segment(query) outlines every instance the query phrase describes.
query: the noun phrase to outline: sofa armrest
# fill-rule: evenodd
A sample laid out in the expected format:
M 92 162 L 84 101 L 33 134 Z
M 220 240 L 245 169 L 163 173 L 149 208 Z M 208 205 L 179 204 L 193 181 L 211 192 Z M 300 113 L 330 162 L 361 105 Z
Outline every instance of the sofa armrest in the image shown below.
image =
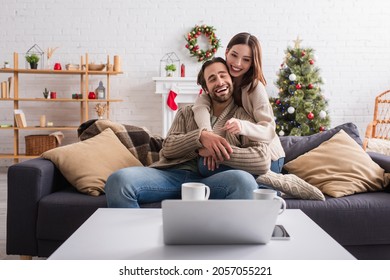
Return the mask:
M 375 162 L 384 169 L 386 173 L 390 173 L 390 156 L 389 156 L 382 154 L 374 152 L 368 152 L 369 155 L 374 162 Z
M 57 190 L 61 184 L 60 180 L 64 180 L 62 175 L 51 161 L 41 158 L 35 158 L 10 166 L 8 170 L 7 179 L 7 195 L 7 254 L 29 255 L 36 256 L 37 252 L 36 225 L 39 201 L 43 197 Z

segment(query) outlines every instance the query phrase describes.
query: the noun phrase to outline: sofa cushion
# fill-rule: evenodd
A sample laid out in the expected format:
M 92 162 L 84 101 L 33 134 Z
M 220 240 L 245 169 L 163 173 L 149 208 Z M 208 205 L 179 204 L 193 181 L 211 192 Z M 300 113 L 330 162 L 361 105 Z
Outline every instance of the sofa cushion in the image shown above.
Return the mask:
M 334 135 L 342 129 L 361 146 L 363 145 L 361 138 L 360 140 L 359 132 L 355 124 L 351 123 L 346 123 L 323 132 L 318 133 L 308 136 L 288 136 L 280 137 L 281 142 L 286 154 L 285 163 L 286 163 L 311 150 L 319 146 L 323 142 L 329 140 Z
M 42 198 L 39 203 L 37 225 L 37 239 L 56 240 L 65 240 L 78 228 L 99 208 L 106 208 L 107 206 L 105 195 L 97 196 L 86 195 L 79 192 L 74 187 L 70 187 L 50 194 Z
M 379 165 L 372 161 L 368 154 L 343 130 L 341 130 L 329 140 L 323 142 L 320 146 L 289 162 L 285 165 L 285 169 L 320 189 L 324 193 L 334 197 L 340 197 L 357 193 L 381 190 L 388 184 L 388 174 Z
M 104 187 L 107 179 L 110 174 L 119 169 L 131 166 L 142 166 L 138 159 L 122 144 L 112 130 L 108 128 L 99 134 L 84 141 L 56 148 L 43 153 L 42 157 L 51 160 L 57 167 L 68 181 L 81 192 L 94 196 L 97 196 L 104 192 Z
M 362 193 L 338 198 L 334 198 L 327 196 L 325 201 L 293 199 L 285 199 L 288 209 L 300 209 L 336 240 L 339 243 L 343 245 L 359 245 L 390 244 L 390 215 L 388 214 L 390 210 L 390 193 L 378 192 Z

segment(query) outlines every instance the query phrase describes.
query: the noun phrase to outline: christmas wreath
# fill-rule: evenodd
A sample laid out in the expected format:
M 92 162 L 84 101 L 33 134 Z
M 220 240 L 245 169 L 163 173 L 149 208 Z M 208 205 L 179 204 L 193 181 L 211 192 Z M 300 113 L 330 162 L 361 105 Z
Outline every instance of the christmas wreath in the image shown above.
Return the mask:
M 203 25 L 201 26 L 196 25 L 187 35 L 186 39 L 187 43 L 185 47 L 190 51 L 190 54 L 198 59 L 198 63 L 212 58 L 217 51 L 220 46 L 220 40 L 216 36 L 214 32 L 215 28 L 212 26 Z M 197 38 L 202 35 L 205 35 L 208 39 L 209 45 L 210 43 L 210 48 L 206 50 L 201 49 L 197 43 Z

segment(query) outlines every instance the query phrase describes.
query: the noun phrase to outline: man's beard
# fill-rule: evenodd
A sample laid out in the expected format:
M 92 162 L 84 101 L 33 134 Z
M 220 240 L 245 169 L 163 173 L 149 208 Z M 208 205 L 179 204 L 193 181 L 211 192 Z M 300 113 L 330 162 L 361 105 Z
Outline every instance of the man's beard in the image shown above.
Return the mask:
M 211 99 L 216 102 L 219 103 L 224 103 L 232 97 L 233 91 L 233 89 L 229 84 L 228 89 L 228 94 L 222 96 L 218 96 L 217 93 L 216 94 L 214 90 L 213 93 L 210 94 Z

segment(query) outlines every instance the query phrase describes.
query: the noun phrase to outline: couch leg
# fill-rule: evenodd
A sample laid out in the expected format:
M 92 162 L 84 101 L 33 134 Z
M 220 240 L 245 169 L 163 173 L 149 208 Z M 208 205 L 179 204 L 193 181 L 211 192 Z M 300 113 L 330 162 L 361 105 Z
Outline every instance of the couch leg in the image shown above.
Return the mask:
M 20 255 L 20 260 L 32 260 L 32 256 L 26 255 Z

